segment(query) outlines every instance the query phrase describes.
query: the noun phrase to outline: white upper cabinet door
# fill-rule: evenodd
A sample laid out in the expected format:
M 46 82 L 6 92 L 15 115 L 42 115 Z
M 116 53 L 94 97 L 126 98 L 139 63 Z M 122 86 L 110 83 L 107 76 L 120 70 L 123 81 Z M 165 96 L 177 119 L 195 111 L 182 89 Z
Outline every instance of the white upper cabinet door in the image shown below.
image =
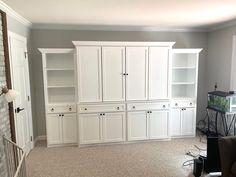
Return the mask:
M 125 99 L 125 74 L 124 76 L 125 70 L 125 48 L 123 47 L 102 47 L 102 58 L 103 78 L 103 101 L 124 101 Z
M 80 144 L 87 144 L 98 143 L 102 141 L 102 116 L 100 116 L 97 114 L 80 114 L 79 119 L 79 124 L 80 128 L 79 130 L 80 140 Z
M 126 100 L 147 100 L 147 91 L 148 71 L 147 73 L 148 67 L 148 47 L 126 47 Z
M 144 111 L 140 111 L 136 112 L 128 112 L 128 140 L 144 140 L 148 139 L 148 126 L 147 113 Z
M 190 135 L 194 136 L 195 134 L 195 108 L 187 108 L 183 110 L 182 113 L 182 135 Z
M 47 141 L 48 145 L 61 144 L 62 142 L 61 125 L 61 117 L 57 114 L 48 114 L 47 117 Z
M 103 117 L 103 141 L 106 142 L 116 142 L 125 141 L 125 113 L 105 113 L 105 114 Z
M 167 111 L 151 111 L 151 113 L 149 113 L 149 119 L 150 135 L 150 139 L 157 139 L 168 138 L 169 136 L 169 112 Z
M 165 47 L 149 47 L 149 98 L 150 100 L 161 99 L 165 99 L 169 97 L 168 85 L 169 71 L 168 73 L 169 67 L 169 48 Z
M 62 119 L 62 129 L 63 143 L 76 143 L 77 141 L 77 123 L 76 114 L 63 114 Z
M 79 83 L 78 89 L 79 87 L 79 102 L 101 102 L 102 100 L 102 89 L 101 84 L 102 86 L 101 77 L 101 47 L 97 47 L 89 46 L 88 47 L 84 46 L 81 46 L 77 48 L 78 52 L 78 72 L 79 76 L 78 77 Z
M 181 136 L 182 132 L 181 131 L 182 127 L 181 129 L 181 119 L 182 113 L 181 109 L 172 109 L 171 112 L 171 136 Z

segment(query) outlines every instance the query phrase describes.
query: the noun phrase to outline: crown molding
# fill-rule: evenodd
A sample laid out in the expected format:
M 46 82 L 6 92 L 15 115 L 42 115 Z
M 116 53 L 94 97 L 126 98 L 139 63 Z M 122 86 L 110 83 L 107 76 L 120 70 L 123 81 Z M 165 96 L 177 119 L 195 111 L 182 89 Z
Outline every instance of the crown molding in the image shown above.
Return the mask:
M 3 11 L 9 16 L 13 18 L 24 25 L 28 27 L 31 27 L 32 25 L 32 23 L 19 14 L 5 3 L 0 0 L 0 9 Z
M 35 29 L 55 30 L 72 30 L 91 31 L 140 31 L 159 32 L 205 32 L 208 30 L 204 28 L 164 28 L 148 26 L 126 26 L 108 25 L 75 25 L 57 24 L 41 24 L 35 23 L 37 24 L 33 24 L 32 28 Z

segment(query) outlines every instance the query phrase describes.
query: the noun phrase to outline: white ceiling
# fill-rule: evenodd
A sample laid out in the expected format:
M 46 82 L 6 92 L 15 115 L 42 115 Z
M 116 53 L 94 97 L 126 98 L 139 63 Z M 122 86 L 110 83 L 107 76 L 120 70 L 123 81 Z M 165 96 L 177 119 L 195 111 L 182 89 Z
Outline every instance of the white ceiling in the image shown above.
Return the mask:
M 83 25 L 126 26 L 169 28 L 211 28 L 224 22 L 236 19 L 236 0 L 2 0 L 4 2 L 18 13 L 34 24 L 46 24 Z

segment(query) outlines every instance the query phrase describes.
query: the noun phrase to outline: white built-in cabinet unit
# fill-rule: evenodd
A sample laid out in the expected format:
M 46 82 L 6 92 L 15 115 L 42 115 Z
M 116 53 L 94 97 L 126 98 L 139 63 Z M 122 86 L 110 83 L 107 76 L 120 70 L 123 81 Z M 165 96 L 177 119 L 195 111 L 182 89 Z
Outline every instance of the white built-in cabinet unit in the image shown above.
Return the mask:
M 76 96 L 77 88 L 75 60 L 75 54 L 74 49 L 45 49 L 41 48 L 42 57 L 44 85 L 45 104 L 46 120 L 47 142 L 47 146 L 53 146 L 68 145 L 77 144 L 77 131 Z
M 199 52 L 203 49 L 172 49 L 172 66 L 170 72 L 172 73 L 171 86 L 171 135 L 172 137 L 195 136 L 196 122 L 196 114 L 197 92 L 198 74 L 198 70 Z
M 143 140 L 160 140 L 164 139 L 168 140 L 172 137 L 188 137 L 195 136 L 198 69 L 198 60 L 200 49 L 171 49 L 175 42 L 114 42 L 92 41 L 73 41 L 76 50 L 70 49 L 41 49 L 43 61 L 45 101 L 47 128 L 47 136 L 48 146 L 73 144 L 77 143 L 77 136 L 79 146 L 94 144 L 121 142 Z

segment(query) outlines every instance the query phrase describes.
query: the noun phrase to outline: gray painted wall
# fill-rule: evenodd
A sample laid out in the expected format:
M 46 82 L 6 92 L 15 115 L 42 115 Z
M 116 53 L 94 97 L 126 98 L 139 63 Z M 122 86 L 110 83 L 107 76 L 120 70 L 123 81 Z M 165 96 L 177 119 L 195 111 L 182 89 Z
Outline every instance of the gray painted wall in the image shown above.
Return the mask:
M 109 41 L 113 40 L 118 41 L 176 41 L 174 48 L 204 48 L 200 55 L 199 71 L 198 102 L 198 119 L 203 118 L 206 102 L 205 75 L 205 69 L 207 53 L 207 33 L 203 32 L 139 32 L 135 31 L 131 32 L 119 31 L 89 31 L 67 30 L 53 30 L 37 29 L 33 29 L 31 34 L 32 40 L 32 53 L 33 65 L 31 69 L 31 74 L 34 78 L 35 90 L 35 96 L 37 111 L 36 111 L 38 136 L 47 134 L 46 133 L 45 116 L 43 92 L 43 79 L 42 64 L 41 55 L 37 48 L 45 48 L 49 47 L 54 48 L 65 48 L 74 47 L 71 41 L 76 40 L 98 40 Z
M 206 82 L 206 87 L 209 91 L 214 89 L 214 85 L 217 81 L 218 86 L 218 90 L 223 90 L 228 91 L 230 88 L 231 67 L 232 53 L 233 35 L 235 35 L 236 33 L 236 24 L 235 26 L 229 27 L 222 29 L 210 32 L 208 35 L 208 55 L 207 59 Z

